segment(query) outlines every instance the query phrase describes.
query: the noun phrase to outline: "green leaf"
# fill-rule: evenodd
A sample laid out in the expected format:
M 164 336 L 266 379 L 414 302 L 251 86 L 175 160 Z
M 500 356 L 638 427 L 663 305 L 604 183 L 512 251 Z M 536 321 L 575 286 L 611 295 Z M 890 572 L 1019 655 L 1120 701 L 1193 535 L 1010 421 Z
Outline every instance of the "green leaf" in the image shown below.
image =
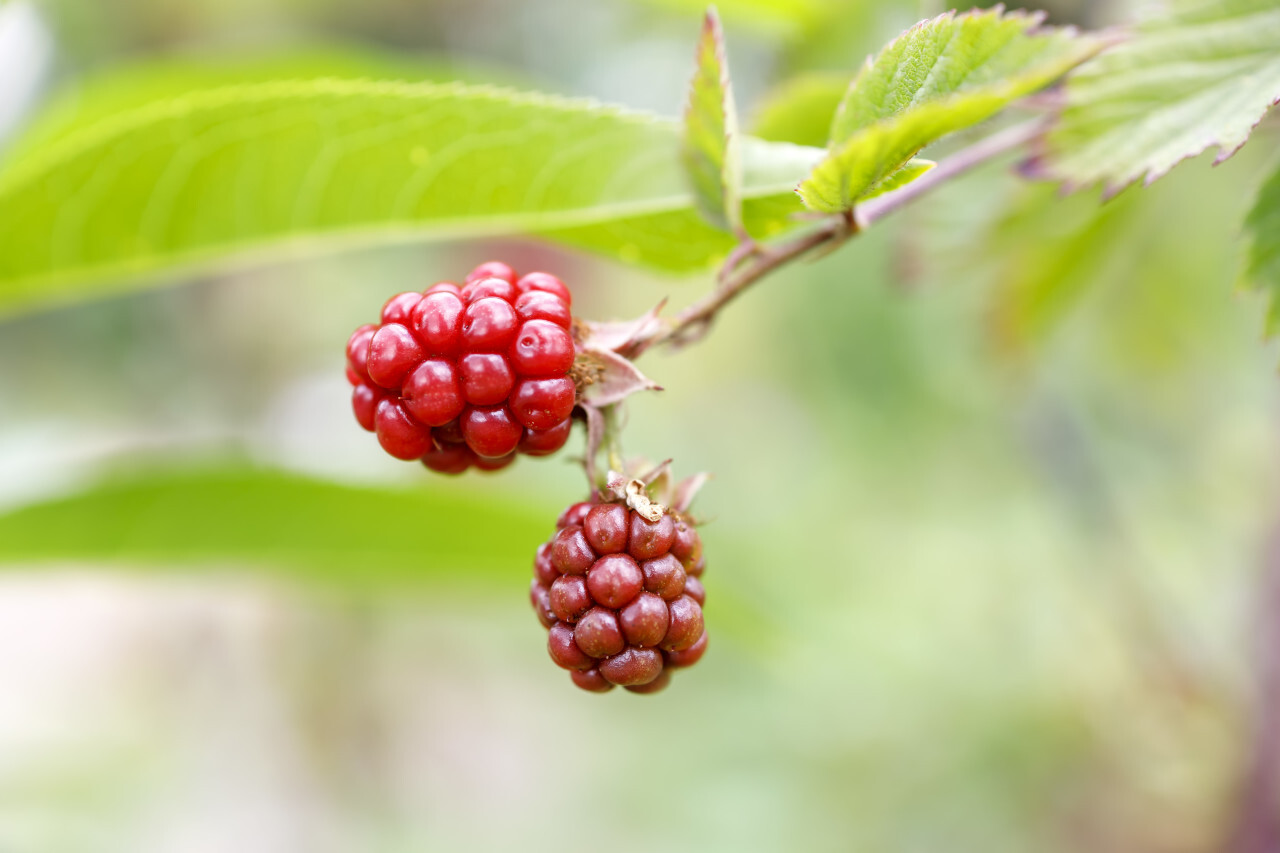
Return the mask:
M 948 134 L 984 121 L 1016 99 L 1043 88 L 1101 49 L 1098 39 L 1079 37 L 1072 30 L 1040 28 L 1041 16 L 1003 12 L 1000 8 L 957 15 L 950 13 L 922 22 L 892 42 L 854 79 L 833 120 L 829 155 L 800 186 L 800 193 L 807 207 L 826 213 L 846 212 L 871 189 L 909 161 L 924 146 Z
M 302 249 L 313 251 L 407 240 L 449 239 L 519 233 L 542 235 L 637 263 L 674 271 L 709 268 L 731 249 L 734 240 L 699 221 L 679 163 L 677 123 L 600 104 L 458 84 L 317 80 L 243 85 L 204 91 L 129 110 L 71 134 L 0 171 L 0 312 L 51 299 L 81 298 L 182 268 Z M 762 235 L 786 229 L 799 207 L 791 188 L 820 153 L 791 146 L 743 140 L 744 219 Z
M 834 114 L 849 87 L 849 74 L 813 73 L 801 74 L 778 85 L 765 94 L 754 111 L 750 131 L 759 138 L 774 141 L 782 141 L 809 146 L 821 147 L 827 144 Z
M 899 170 L 893 173 L 870 189 L 862 196 L 863 200 L 878 196 L 904 186 L 922 176 L 937 166 L 935 161 L 919 158 L 913 158 Z
M 1268 336 L 1280 332 L 1280 168 L 1277 168 L 1264 183 L 1254 204 L 1245 221 L 1245 227 L 1251 241 L 1247 257 L 1246 273 L 1254 287 L 1269 295 L 1270 301 L 1266 329 Z
M 1131 39 L 1109 51 L 1071 77 L 1067 86 L 1068 105 L 1057 128 L 1049 135 L 1044 158 L 1037 165 L 1045 175 L 1076 188 L 1102 182 L 1110 195 L 1141 178 L 1149 185 L 1182 160 L 1217 146 L 1219 163 L 1241 147 L 1269 107 L 1280 98 L 1280 8 L 1274 0 L 1176 0 L 1172 15 L 1145 20 Z
M 502 582 L 527 576 L 532 549 L 551 533 L 546 507 L 539 508 L 493 496 L 469 496 L 455 489 L 397 489 L 346 486 L 280 471 L 240 468 L 228 470 L 148 472 L 100 484 L 80 494 L 0 514 L 0 564 L 19 565 L 75 560 L 163 568 L 237 565 L 297 572 L 311 579 L 357 584 L 451 582 L 468 584 Z
M 728 232 L 737 232 L 741 226 L 741 165 L 738 150 L 740 139 L 722 29 L 713 6 L 707 11 L 697 49 L 696 66 L 685 111 L 681 145 L 681 153 L 700 213 L 715 227 Z

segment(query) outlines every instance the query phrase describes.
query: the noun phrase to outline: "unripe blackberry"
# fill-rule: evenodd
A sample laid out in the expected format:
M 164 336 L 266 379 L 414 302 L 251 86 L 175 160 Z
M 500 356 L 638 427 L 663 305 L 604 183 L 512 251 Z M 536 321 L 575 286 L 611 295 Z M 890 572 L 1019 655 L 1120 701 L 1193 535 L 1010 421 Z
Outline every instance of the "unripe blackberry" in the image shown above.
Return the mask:
M 577 389 L 569 375 L 576 353 L 569 290 L 549 273 L 530 273 L 521 278 L 507 265 L 497 261 L 481 264 L 466 276 L 463 287 L 444 281 L 420 293 L 398 293 L 383 306 L 379 324 L 360 326 L 347 341 L 347 379 L 354 387 L 351 406 L 360 426 L 376 434 L 385 451 L 399 459 L 420 460 L 429 470 L 455 475 L 468 469 L 497 470 L 509 464 L 518 453 L 534 456 L 550 455 L 564 446 L 570 434 Z
M 617 685 L 638 693 L 657 693 L 669 683 L 671 670 L 691 666 L 701 658 L 707 644 L 702 608 L 706 593 L 700 581 L 689 573 L 681 559 L 702 561 L 701 543 L 692 521 L 667 510 L 654 522 L 622 501 L 595 499 L 569 506 L 558 519 L 556 535 L 539 547 L 535 558 L 530 600 L 541 623 L 548 628 L 548 649 L 554 663 L 570 671 L 573 682 L 584 690 L 602 693 Z

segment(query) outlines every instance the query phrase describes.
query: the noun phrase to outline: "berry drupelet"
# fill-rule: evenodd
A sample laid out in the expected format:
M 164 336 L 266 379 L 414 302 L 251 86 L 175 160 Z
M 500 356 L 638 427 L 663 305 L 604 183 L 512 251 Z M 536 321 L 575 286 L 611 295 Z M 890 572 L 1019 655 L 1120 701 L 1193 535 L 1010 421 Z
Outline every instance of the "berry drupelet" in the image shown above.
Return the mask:
M 556 535 L 537 550 L 530 593 L 534 610 L 548 632 L 548 649 L 553 662 L 569 671 L 575 685 L 591 692 L 606 692 L 617 684 L 637 693 L 654 693 L 666 687 L 673 669 L 691 666 L 701 658 L 707 645 L 702 608 L 706 595 L 699 578 L 705 567 L 699 535 L 690 520 L 667 510 L 654 522 L 623 503 L 597 500 L 571 505 L 558 519 Z
M 385 451 L 401 460 L 421 460 L 428 469 L 454 475 L 473 467 L 490 472 L 505 467 L 520 453 L 536 456 L 553 454 L 568 441 L 577 391 L 569 375 L 575 357 L 569 289 L 549 273 L 534 272 L 521 277 L 500 261 L 476 266 L 460 286 L 445 281 L 420 292 L 403 293 L 391 298 L 383 308 L 379 324 L 360 326 L 347 342 L 347 378 L 353 386 L 352 405 L 358 423 L 375 434 Z

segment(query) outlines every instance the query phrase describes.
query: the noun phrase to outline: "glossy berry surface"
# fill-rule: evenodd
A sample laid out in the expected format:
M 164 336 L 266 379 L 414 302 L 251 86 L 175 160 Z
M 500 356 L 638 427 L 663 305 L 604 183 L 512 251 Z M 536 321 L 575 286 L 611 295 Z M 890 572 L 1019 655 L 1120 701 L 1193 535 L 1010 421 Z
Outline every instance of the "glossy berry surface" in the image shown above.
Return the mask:
M 346 374 L 352 388 L 352 410 L 359 425 L 376 435 L 385 451 L 400 460 L 420 460 L 428 470 L 455 475 L 472 468 L 488 472 L 505 468 L 520 454 L 546 457 L 562 448 L 570 436 L 577 389 L 569 375 L 576 355 L 569 289 L 550 273 L 535 272 L 520 276 L 507 264 L 492 260 L 469 272 L 461 285 L 443 281 L 422 291 L 397 294 L 383 305 L 378 324 L 361 325 L 348 340 Z
M 701 541 L 691 520 L 668 513 L 653 523 L 620 502 L 590 501 L 571 505 L 559 517 L 555 534 L 537 550 L 529 599 L 540 622 L 548 631 L 548 651 L 554 663 L 569 671 L 573 684 L 590 692 L 607 692 L 617 685 L 641 694 L 660 692 L 670 683 L 672 671 L 694 665 L 705 654 L 707 639 L 702 608 L 707 594 L 698 576 L 705 566 Z

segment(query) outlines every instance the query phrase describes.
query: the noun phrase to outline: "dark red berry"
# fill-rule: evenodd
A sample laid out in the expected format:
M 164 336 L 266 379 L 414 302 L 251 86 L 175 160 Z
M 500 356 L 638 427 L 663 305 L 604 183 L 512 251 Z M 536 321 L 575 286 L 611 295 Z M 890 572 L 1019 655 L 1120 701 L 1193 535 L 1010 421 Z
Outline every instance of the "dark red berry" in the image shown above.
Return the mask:
M 664 651 L 664 659 L 668 668 L 680 668 L 692 666 L 698 662 L 706 651 L 708 640 L 708 633 L 704 630 L 701 637 L 691 646 L 681 651 Z
M 680 651 L 690 648 L 701 636 L 704 629 L 703 613 L 699 604 L 691 597 L 684 595 L 669 604 L 670 622 L 668 631 L 661 643 L 663 649 L 671 651 Z
M 643 588 L 643 575 L 635 560 L 626 554 L 610 554 L 601 557 L 592 565 L 587 575 L 587 585 L 592 598 L 597 602 L 612 609 L 621 608 L 637 596 Z
M 375 413 L 375 428 L 378 440 L 386 452 L 396 458 L 408 461 L 419 459 L 434 447 L 430 429 L 411 417 L 400 402 L 390 399 L 383 399 L 377 406 Z
M 567 377 L 537 379 L 522 379 L 516 383 L 508 404 L 513 414 L 522 425 L 533 430 L 551 429 L 571 415 L 575 402 L 576 391 L 573 381 Z
M 516 272 L 508 265 L 499 261 L 490 261 L 481 264 L 474 268 L 465 278 L 465 282 L 469 283 L 483 279 L 490 278 L 502 279 L 515 286 L 517 279 Z
M 531 272 L 520 278 L 516 285 L 518 290 L 521 294 L 540 291 L 550 293 L 558 297 L 567 305 L 571 305 L 572 299 L 570 291 L 564 283 L 553 275 L 543 272 Z
M 695 576 L 687 576 L 685 583 L 684 593 L 694 599 L 700 605 L 704 605 L 706 595 L 705 590 L 699 578 Z
M 465 440 L 462 433 L 460 420 L 456 419 L 444 425 L 433 428 L 433 436 L 439 444 L 443 445 L 450 444 L 463 444 Z
M 388 389 L 397 389 L 409 371 L 424 359 L 426 355 L 421 346 L 407 327 L 399 324 L 390 324 L 382 327 L 372 337 L 369 348 L 368 365 L 369 376 L 379 385 Z
M 565 510 L 560 516 L 557 521 L 557 528 L 563 528 L 573 526 L 580 526 L 584 524 L 586 517 L 595 504 L 589 501 L 583 501 L 572 505 Z
M 411 328 L 427 353 L 434 356 L 452 355 L 462 348 L 462 315 L 464 308 L 462 300 L 456 293 L 448 291 L 436 291 L 425 296 L 412 311 L 410 321 Z
M 571 679 L 575 685 L 586 691 L 602 693 L 613 689 L 614 685 L 609 682 L 602 676 L 597 668 L 593 668 L 586 670 L 575 670 L 570 672 Z
M 628 685 L 624 688 L 629 692 L 637 694 L 651 694 L 659 692 L 665 689 L 670 684 L 671 678 L 671 674 L 664 668 L 662 672 L 653 680 L 645 684 L 635 685 Z
M 520 327 L 511 351 L 512 365 L 517 373 L 526 377 L 562 377 L 573 367 L 575 352 L 573 339 L 565 329 L 547 320 L 535 319 L 526 322 Z
M 575 526 L 562 529 L 553 540 L 551 553 L 553 564 L 562 574 L 584 575 L 594 564 L 596 557 L 586 540 L 581 527 Z
M 647 684 L 657 678 L 663 670 L 663 659 L 660 652 L 654 649 L 640 649 L 632 647 L 626 649 L 619 654 L 601 661 L 598 666 L 603 677 L 615 685 L 626 686 Z
M 662 598 L 650 592 L 642 592 L 619 612 L 619 621 L 628 644 L 641 647 L 658 645 L 666 636 L 670 622 L 668 606 Z
M 550 628 L 548 636 L 548 651 L 553 661 L 558 665 L 566 669 L 575 670 L 584 670 L 596 666 L 596 661 L 584 653 L 574 641 L 574 626 L 561 622 L 557 622 Z
M 470 303 L 489 296 L 496 296 L 510 303 L 514 303 L 518 295 L 516 288 L 512 283 L 500 278 L 489 277 L 468 282 L 462 289 L 460 294 L 465 302 Z
M 531 584 L 530 595 L 531 602 L 540 622 L 547 628 L 551 628 L 556 623 L 556 617 L 550 606 L 548 588 L 540 583 L 535 579 Z
M 629 521 L 627 508 L 621 504 L 601 504 L 592 508 L 583 521 L 584 532 L 589 543 L 596 553 L 602 555 L 622 552 L 626 550 L 627 544 Z
M 535 577 L 539 583 L 549 587 L 561 574 L 554 566 L 551 555 L 552 543 L 543 543 L 537 550 L 534 563 Z
M 554 659 L 562 666 L 575 671 L 574 681 L 585 689 L 600 690 L 605 683 L 639 688 L 634 692 L 649 693 L 663 689 L 671 678 L 666 670 L 694 665 L 707 648 L 702 607 L 706 594 L 700 582 L 689 576 L 673 548 L 679 537 L 683 554 L 692 556 L 697 537 L 691 521 L 682 518 L 677 526 L 669 513 L 651 523 L 621 502 L 602 502 L 599 497 L 569 506 L 557 521 L 557 534 L 539 548 L 534 561 L 533 606 L 544 626 L 548 617 L 537 590 L 547 589 L 546 606 L 555 622 L 549 644 Z M 566 648 L 565 633 L 571 628 L 577 651 L 595 664 L 588 665 Z
M 629 538 L 629 552 L 638 559 L 648 559 L 660 556 L 668 552 L 675 538 L 674 525 L 670 515 L 665 514 L 656 522 L 651 522 L 633 511 L 631 515 Z
M 462 316 L 462 339 L 464 349 L 470 352 L 503 352 L 509 347 L 516 335 L 518 320 L 514 309 L 510 303 L 498 297 L 485 297 L 467 305 Z
M 353 388 L 352 404 L 357 422 L 366 430 L 371 432 L 375 430 L 375 414 L 377 405 L 382 398 L 382 393 L 367 385 L 361 384 Z
M 504 406 L 482 408 L 468 408 L 462 419 L 462 433 L 467 444 L 478 456 L 494 458 L 504 456 L 514 451 L 523 435 L 523 430 Z
M 462 390 L 453 366 L 449 361 L 436 359 L 423 360 L 405 380 L 402 389 L 403 401 L 409 412 L 419 421 L 429 426 L 439 427 L 449 423 L 461 415 L 465 407 Z
M 385 303 L 381 315 L 382 324 L 398 324 L 410 326 L 409 320 L 412 310 L 423 298 L 423 294 L 416 292 L 406 292 L 394 296 Z
M 429 469 L 436 472 L 446 474 L 459 474 L 465 472 L 476 460 L 471 450 L 464 445 L 452 444 L 446 444 L 435 448 L 427 452 L 422 458 L 423 464 Z
M 547 430 L 531 430 L 526 428 L 518 447 L 519 452 L 532 456 L 543 456 L 552 454 L 564 446 L 570 435 L 573 419 L 567 418 L 559 424 Z
M 571 329 L 572 319 L 570 307 L 565 301 L 549 293 L 538 291 L 532 291 L 519 295 L 514 304 L 518 317 L 523 322 L 536 319 L 549 321 L 566 330 Z
M 463 357 L 459 362 L 462 384 L 462 391 L 467 403 L 479 406 L 490 406 L 500 404 L 508 398 L 514 385 L 515 377 L 505 357 L 495 353 L 471 353 Z
M 614 611 L 601 607 L 593 607 L 578 620 L 574 630 L 575 642 L 583 652 L 593 658 L 599 659 L 620 653 L 625 646 L 624 636 Z
M 705 570 L 705 557 L 699 557 L 697 561 L 686 569 L 689 576 L 696 577 L 700 577 Z
M 687 581 L 686 573 L 678 561 L 669 553 L 660 557 L 644 561 L 642 565 L 645 589 L 668 601 L 674 600 L 682 595 Z
M 566 574 L 555 579 L 550 588 L 550 604 L 558 619 L 565 622 L 576 622 L 592 605 L 592 600 L 588 593 L 586 583 L 582 576 Z
M 700 558 L 702 549 L 702 544 L 698 533 L 686 520 L 680 519 L 674 523 L 675 538 L 671 546 L 671 553 L 687 567 Z

